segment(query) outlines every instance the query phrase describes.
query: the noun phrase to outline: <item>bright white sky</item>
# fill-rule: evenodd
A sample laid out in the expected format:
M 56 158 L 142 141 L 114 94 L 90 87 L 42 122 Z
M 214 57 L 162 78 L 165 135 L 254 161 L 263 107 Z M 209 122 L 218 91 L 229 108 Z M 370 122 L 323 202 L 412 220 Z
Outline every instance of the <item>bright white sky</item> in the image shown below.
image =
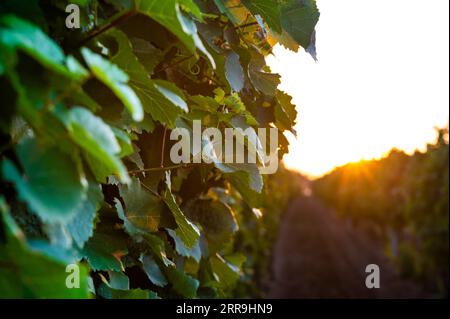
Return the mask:
M 267 60 L 273 71 L 282 74 L 281 89 L 292 95 L 299 111 L 297 130 L 299 134 L 297 139 L 290 137 L 290 152 L 284 159 L 287 166 L 298 170 L 310 176 L 318 176 L 342 164 L 364 158 L 380 157 L 394 147 L 410 152 L 435 139 L 434 126 L 444 126 L 448 124 L 449 109 L 449 0 L 317 0 L 321 15 L 317 28 L 317 41 L 318 59 L 317 63 L 302 50 L 296 54 L 278 46 Z

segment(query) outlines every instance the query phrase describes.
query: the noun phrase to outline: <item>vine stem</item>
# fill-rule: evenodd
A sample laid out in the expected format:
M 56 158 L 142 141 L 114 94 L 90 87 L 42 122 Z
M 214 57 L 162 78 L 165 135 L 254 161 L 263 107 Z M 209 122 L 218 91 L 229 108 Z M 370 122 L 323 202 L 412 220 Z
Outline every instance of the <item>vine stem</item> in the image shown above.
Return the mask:
M 157 197 L 161 198 L 161 195 L 146 185 L 142 182 L 140 182 L 141 185 L 150 192 Z
M 119 16 L 112 18 L 112 21 L 97 28 L 92 30 L 93 31 L 89 33 L 86 38 L 82 39 L 78 45 L 78 48 L 83 46 L 94 38 L 112 28 L 113 27 L 118 25 L 137 14 L 137 11 L 129 11 L 124 14 L 120 14 Z
M 164 127 L 163 139 L 162 143 L 161 152 L 161 158 L 160 167 L 163 168 L 164 166 L 164 156 L 166 140 L 167 131 L 167 127 Z
M 189 163 L 185 164 L 179 164 L 170 166 L 162 167 L 158 167 L 148 168 L 137 170 L 128 171 L 129 174 L 137 174 L 146 172 L 150 172 L 155 171 L 155 172 L 160 171 L 164 171 L 181 168 L 186 168 L 196 165 L 193 163 Z
M 247 23 L 240 25 L 234 26 L 234 29 L 241 29 L 252 26 L 260 24 L 257 22 L 249 22 L 251 23 Z
M 162 72 L 169 68 L 171 68 L 183 62 L 188 60 L 193 57 L 194 57 L 194 54 L 190 54 L 192 55 L 186 56 L 184 57 L 179 60 L 172 63 L 173 64 L 168 64 L 164 66 L 160 69 L 156 69 L 155 72 L 155 73 Z

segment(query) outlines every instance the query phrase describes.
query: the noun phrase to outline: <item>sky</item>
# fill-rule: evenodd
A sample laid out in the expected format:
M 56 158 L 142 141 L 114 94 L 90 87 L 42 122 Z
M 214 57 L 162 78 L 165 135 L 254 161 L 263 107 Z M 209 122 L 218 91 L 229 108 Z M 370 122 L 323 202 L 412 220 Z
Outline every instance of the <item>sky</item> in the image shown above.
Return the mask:
M 449 120 L 449 0 L 316 0 L 321 14 L 316 30 L 316 44 L 318 55 L 318 63 L 302 50 L 295 54 L 278 45 L 274 49 L 274 54 L 266 59 L 272 70 L 282 75 L 280 88 L 293 96 L 298 112 L 297 126 L 298 136 L 289 135 L 290 146 L 289 153 L 283 159 L 286 165 L 311 177 L 318 177 L 338 166 L 363 159 L 380 158 L 395 146 L 410 153 L 417 149 L 423 150 L 426 144 L 436 139 L 434 126 L 445 127 Z

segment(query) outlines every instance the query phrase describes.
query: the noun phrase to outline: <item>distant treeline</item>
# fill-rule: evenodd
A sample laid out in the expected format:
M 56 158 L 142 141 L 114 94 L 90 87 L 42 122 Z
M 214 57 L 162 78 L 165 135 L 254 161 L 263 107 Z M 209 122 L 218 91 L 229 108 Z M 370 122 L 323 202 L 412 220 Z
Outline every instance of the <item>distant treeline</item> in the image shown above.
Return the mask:
M 385 240 L 389 255 L 393 257 L 403 274 L 422 283 L 425 288 L 441 296 L 448 296 L 449 250 L 449 156 L 448 129 L 441 129 L 436 144 L 427 146 L 426 153 L 417 152 L 410 156 L 398 150 L 393 150 L 386 158 L 349 164 L 336 169 L 313 184 L 314 193 L 323 199 L 341 215 L 371 230 Z

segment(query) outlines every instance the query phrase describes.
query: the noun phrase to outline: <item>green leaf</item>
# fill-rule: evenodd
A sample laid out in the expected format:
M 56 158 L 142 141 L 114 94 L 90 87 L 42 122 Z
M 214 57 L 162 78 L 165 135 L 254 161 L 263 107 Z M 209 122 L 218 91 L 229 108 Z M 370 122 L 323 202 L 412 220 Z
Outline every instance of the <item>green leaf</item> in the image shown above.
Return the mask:
M 176 250 L 180 255 L 186 257 L 190 257 L 197 261 L 198 262 L 200 262 L 201 256 L 201 252 L 200 241 L 197 241 L 197 242 L 194 247 L 190 248 L 187 248 L 184 243 L 176 233 L 176 232 L 170 229 L 166 230 L 170 236 L 174 240 L 175 244 Z
M 276 34 L 278 33 L 271 31 L 273 30 L 269 30 L 269 37 L 276 43 L 278 43 L 288 49 L 295 52 L 298 52 L 300 46 L 299 45 L 285 30 L 282 30 L 281 34 Z
M 152 44 L 148 41 L 140 38 L 133 37 L 129 39 L 133 52 L 138 59 L 138 60 L 145 68 L 150 75 L 152 75 L 156 66 L 163 60 L 164 56 L 163 52 L 157 48 Z M 111 31 L 111 33 L 117 32 L 122 33 L 122 32 L 116 29 Z M 123 34 L 119 36 L 124 36 Z
M 72 56 L 71 55 L 67 57 L 66 61 L 66 65 L 68 69 L 74 77 L 80 80 L 84 80 L 85 79 L 89 76 L 89 72 Z
M 216 275 L 223 289 L 232 289 L 240 277 L 240 269 L 236 266 L 227 261 L 222 257 L 216 253 L 216 256 L 210 257 L 210 261 L 213 271 Z
M 70 235 L 64 225 L 58 222 L 56 223 L 49 223 L 44 225 L 43 228 L 48 238 L 50 243 L 47 247 L 41 246 L 39 250 L 46 252 L 56 252 L 51 247 L 56 247 L 60 251 L 69 250 L 73 244 L 72 239 Z
M 135 122 L 131 119 L 129 114 L 126 112 L 122 114 L 122 127 L 125 128 L 130 131 L 134 132 L 138 134 L 142 134 L 144 131 L 150 133 L 155 129 L 155 125 L 156 125 L 151 116 L 147 115 L 144 117 L 143 121 L 139 122 Z
M 238 114 L 245 112 L 246 108 L 244 104 L 237 93 L 236 92 L 227 97 L 223 100 L 223 103 L 227 106 L 234 112 Z
M 21 242 L 22 243 L 24 243 L 25 239 L 24 235 L 22 231 L 19 227 L 14 219 L 11 215 L 10 211 L 5 199 L 1 194 L 0 197 L 0 217 L 3 222 L 4 223 L 0 223 L 4 229 L 4 235 L 6 235 L 6 239 L 10 237 L 15 238 Z M 4 239 L 3 237 L 2 240 Z
M 208 59 L 213 69 L 216 69 L 216 65 L 215 61 L 213 57 L 206 48 L 197 32 L 197 27 L 194 21 L 186 15 L 177 7 L 177 16 L 179 21 L 182 26 L 183 31 L 188 35 L 189 35 L 194 43 L 195 47 L 201 51 Z
M 155 80 L 154 85 L 158 91 L 166 97 L 173 104 L 177 106 L 181 109 L 186 112 L 189 112 L 188 106 L 184 100 L 184 95 L 182 91 L 174 84 L 171 82 L 160 80 Z
M 214 2 L 221 13 L 225 14 L 234 25 L 238 25 L 243 24 L 247 17 L 250 13 L 247 8 L 241 5 L 240 1 L 234 0 L 214 0 Z
M 81 107 L 76 107 L 60 114 L 60 117 L 65 124 L 73 141 L 81 147 L 107 171 L 109 175 L 116 175 L 124 182 L 128 181 L 129 177 L 125 167 L 118 156 L 121 150 L 114 133 L 110 126 L 103 122 L 101 118 L 96 116 L 86 109 Z
M 174 290 L 183 297 L 191 299 L 196 297 L 198 286 L 199 288 L 199 281 L 195 279 L 183 272 L 173 267 L 167 267 L 166 270 L 166 274 Z
M 196 95 L 194 96 L 190 96 L 189 98 L 194 104 L 195 102 L 195 107 L 207 111 L 211 113 L 217 112 L 218 108 L 219 109 L 220 105 L 214 98 L 207 96 L 200 95 Z
M 248 68 L 248 74 L 251 81 L 255 88 L 260 92 L 271 97 L 276 95 L 277 88 L 280 83 L 280 75 L 272 73 L 269 73 L 264 70 L 265 64 L 264 57 L 258 54 L 254 54 L 254 56 L 250 62 Z
M 245 201 L 253 207 L 258 207 L 261 203 L 261 194 L 263 187 L 263 179 L 256 164 L 237 164 L 215 163 L 216 167 L 225 173 L 225 178 L 230 181 L 232 185 L 236 188 L 243 197 Z
M 200 9 L 196 4 L 194 0 L 178 0 L 178 2 L 182 7 L 183 10 L 189 13 L 190 13 L 198 19 L 203 22 L 203 14 Z
M 120 194 L 124 201 L 125 205 L 125 216 L 118 216 L 125 221 L 125 228 L 128 233 L 134 233 L 138 230 L 144 233 L 149 232 L 154 232 L 158 231 L 163 205 L 162 200 L 149 192 L 143 189 L 138 178 L 132 178 L 131 183 L 127 186 L 119 185 Z M 132 230 L 129 224 L 130 224 L 137 229 Z
M 120 158 L 125 157 L 130 155 L 134 153 L 134 151 L 131 140 L 130 136 L 124 131 L 115 127 L 111 127 L 112 130 L 116 138 L 119 143 L 121 151 L 119 155 Z
M 275 112 L 274 112 L 276 120 L 277 127 L 283 130 L 293 130 L 293 127 L 295 124 L 297 113 L 295 106 L 292 102 L 292 97 L 281 91 L 277 91 L 277 99 L 278 103 L 276 103 L 275 108 Z
M 86 62 L 97 79 L 104 83 L 108 87 L 109 87 L 127 108 L 135 121 L 141 121 L 144 116 L 141 102 L 134 91 L 127 85 L 128 79 L 128 75 L 118 67 L 99 55 L 94 53 L 87 48 L 83 48 L 81 52 Z
M 65 223 L 70 221 L 75 215 L 86 197 L 86 183 L 81 177 L 76 165 L 71 158 L 56 148 L 51 146 L 40 144 L 34 139 L 25 139 L 17 145 L 16 152 L 24 172 L 23 177 L 11 161 L 5 159 L 2 166 L 4 179 L 14 183 L 20 198 L 27 203 L 31 210 L 38 214 L 44 221 Z
M 166 177 L 165 181 L 166 185 L 166 190 L 165 188 L 163 199 L 175 218 L 175 221 L 178 227 L 176 230 L 176 233 L 183 242 L 187 248 L 193 248 L 199 239 L 200 235 L 200 232 L 197 226 L 192 223 L 184 214 L 181 210 L 176 201 L 175 197 L 171 191 L 171 182 L 170 171 L 166 173 Z
M 258 132 L 250 127 L 247 123 L 249 117 L 245 116 L 234 116 L 229 122 L 235 129 L 236 136 L 240 136 L 247 140 L 247 148 L 249 152 L 259 159 L 261 163 L 265 163 L 265 153 L 261 142 L 258 135 Z M 252 116 L 251 119 L 255 120 Z M 249 130 L 246 132 L 244 131 Z
M 182 115 L 182 110 L 178 107 L 174 106 L 170 101 L 166 99 L 162 93 L 154 86 L 152 80 L 147 79 L 140 81 L 136 78 L 132 80 L 131 84 L 134 89 L 142 100 L 145 110 L 151 115 L 153 119 L 159 121 L 164 124 L 167 124 L 170 128 L 174 128 L 176 120 L 181 113 Z
M 9 266 L 7 267 L 0 267 L 0 294 L 1 298 L 89 298 L 87 283 L 88 269 L 84 266 L 79 264 L 80 274 L 80 288 L 74 289 L 70 289 L 66 287 L 66 278 L 70 275 L 66 271 L 66 265 L 52 260 L 45 256 L 21 248 L 17 245 L 11 243 L 0 246 L 0 264 Z
M 239 55 L 234 52 L 226 54 L 225 70 L 226 70 L 225 74 L 228 81 L 233 91 L 239 92 L 243 89 L 244 85 L 244 72 L 239 60 Z
M 98 103 L 82 90 L 82 88 L 78 88 L 80 89 L 74 91 L 71 95 L 68 102 L 69 103 L 73 105 L 82 105 L 87 108 L 91 110 L 93 112 L 97 112 L 101 110 L 102 108 Z
M 166 243 L 162 238 L 156 235 L 151 234 L 147 234 L 143 236 L 144 240 L 150 247 L 154 254 L 166 267 L 173 266 L 174 266 L 174 264 L 171 260 L 167 258 L 165 247 L 165 243 Z
M 178 226 L 179 227 L 175 230 L 177 235 L 183 241 L 184 245 L 188 248 L 193 248 L 196 244 L 200 237 L 200 233 L 197 227 L 190 221 L 187 218 L 181 210 L 176 202 L 174 195 L 171 193 L 170 189 L 166 189 L 164 193 L 164 200 L 166 204 L 172 213 Z
M 127 157 L 132 163 L 134 163 L 139 170 L 143 171 L 145 167 L 141 156 L 140 153 L 140 149 L 136 144 L 132 144 L 133 151 L 134 152 Z
M 91 237 L 80 252 L 80 256 L 87 259 L 92 269 L 96 271 L 101 270 L 121 271 L 123 267 L 119 258 L 127 252 L 126 244 L 127 240 L 123 233 L 114 230 L 112 225 L 107 225 L 100 223 L 100 224 L 95 231 L 93 237 Z
M 89 298 L 87 280 L 88 274 L 87 267 L 78 264 L 79 268 L 80 287 L 75 289 L 69 289 L 66 285 L 66 280 L 70 273 L 66 271 L 66 264 L 60 262 L 37 252 L 32 251 L 26 246 L 23 235 L 14 220 L 9 213 L 8 208 L 4 202 L 3 198 L 0 198 L 0 218 L 6 227 L 7 242 L 0 245 L 0 298 Z
M 130 289 L 130 285 L 128 276 L 122 272 L 112 271 L 108 271 L 109 277 L 109 285 L 112 289 L 123 290 L 128 290 Z
M 127 219 L 125 211 L 120 200 L 116 198 L 114 200 L 115 206 L 118 216 L 124 223 L 124 229 L 130 236 L 134 237 L 138 236 L 139 238 L 145 232 L 136 227 Z
M 232 238 L 233 234 L 239 229 L 234 214 L 228 205 L 216 200 L 201 200 L 199 199 L 188 203 L 185 208 L 186 213 L 192 221 L 201 225 L 204 232 L 205 236 L 208 241 L 208 246 L 210 253 L 212 253 L 222 248 L 228 244 Z M 186 254 L 182 254 L 179 250 L 180 254 L 186 256 Z M 200 254 L 197 258 L 201 258 Z
M 138 60 L 134 54 L 130 43 L 126 35 L 122 31 L 114 30 L 107 34 L 114 37 L 118 44 L 119 48 L 116 55 L 112 57 L 112 62 L 118 65 L 126 72 L 130 75 L 130 84 L 140 99 L 146 112 L 150 114 L 154 119 L 173 128 L 178 117 L 186 108 L 181 99 L 179 90 L 174 89 L 174 84 L 168 89 L 159 82 L 161 87 L 165 88 L 164 92 L 171 95 L 168 96 L 175 100 L 179 105 L 175 104 L 162 93 L 158 89 L 155 85 L 157 82 L 151 80 L 144 66 Z
M 61 48 L 43 32 L 36 26 L 13 15 L 5 15 L 0 17 L 0 43 L 9 48 L 22 50 L 38 61 L 43 65 L 52 70 L 59 73 L 65 74 L 69 73 L 64 65 L 65 60 L 65 56 Z
M 243 0 L 244 5 L 248 8 L 253 15 L 260 15 L 264 20 L 270 28 L 278 33 L 281 33 L 280 14 L 280 9 L 278 1 L 270 0 Z
M 154 259 L 151 255 L 141 255 L 140 259 L 143 265 L 143 268 L 148 277 L 152 283 L 159 287 L 165 287 L 167 284 L 167 280 L 156 261 Z
M 313 59 L 317 62 L 318 61 L 317 57 L 316 42 L 316 33 L 314 30 L 311 37 L 311 40 L 309 45 L 305 50 L 306 52 L 310 54 Z
M 192 53 L 195 53 L 195 49 L 198 48 L 209 60 L 214 69 L 215 65 L 214 59 L 206 49 L 197 33 L 197 29 L 195 23 L 180 10 L 179 5 L 180 0 L 146 0 L 135 0 L 135 6 L 137 10 L 153 19 L 173 33 Z M 183 7 L 192 12 L 199 12 L 199 9 L 193 1 L 181 1 Z
M 91 182 L 90 181 L 86 199 L 78 209 L 74 217 L 66 226 L 69 233 L 77 245 L 82 248 L 87 240 L 93 235 L 95 217 L 97 212 L 100 207 L 103 200 L 103 196 L 100 185 Z
M 290 36 L 305 49 L 309 47 L 314 33 L 315 26 L 318 21 L 320 14 L 317 8 L 315 0 L 305 0 L 301 1 L 293 0 L 287 0 L 281 7 L 281 23 L 284 30 L 289 33 Z

